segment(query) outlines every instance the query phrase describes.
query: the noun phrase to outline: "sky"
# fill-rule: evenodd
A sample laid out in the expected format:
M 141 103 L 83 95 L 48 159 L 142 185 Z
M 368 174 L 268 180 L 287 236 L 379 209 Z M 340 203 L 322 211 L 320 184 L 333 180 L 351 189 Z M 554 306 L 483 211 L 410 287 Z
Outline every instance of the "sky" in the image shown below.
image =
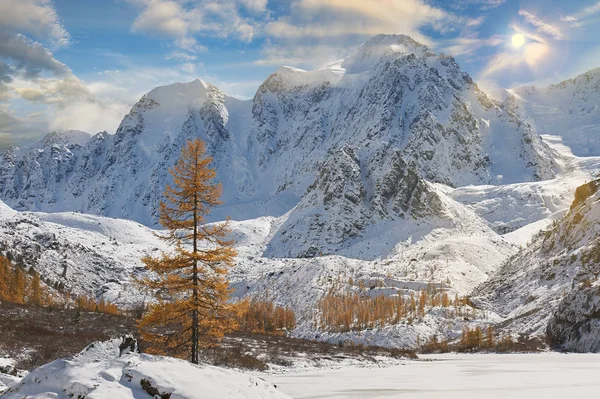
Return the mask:
M 245 99 L 252 98 L 259 85 L 282 64 L 311 70 L 326 66 L 346 56 L 355 48 L 376 34 L 406 34 L 431 47 L 434 52 L 453 55 L 461 66 L 487 91 L 532 83 L 540 85 L 555 83 L 600 66 L 600 0 L 239 0 L 0 0 L 0 148 L 28 143 L 52 131 L 74 129 L 95 133 L 102 131 L 114 132 L 122 118 L 142 95 L 157 86 L 199 78 L 214 84 L 231 96 Z

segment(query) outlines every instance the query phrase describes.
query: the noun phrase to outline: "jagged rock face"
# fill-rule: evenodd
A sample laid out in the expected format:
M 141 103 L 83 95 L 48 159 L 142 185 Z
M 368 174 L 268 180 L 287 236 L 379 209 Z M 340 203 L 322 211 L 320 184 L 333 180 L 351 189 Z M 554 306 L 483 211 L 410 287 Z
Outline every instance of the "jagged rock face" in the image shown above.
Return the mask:
M 475 295 L 481 303 L 508 317 L 505 327 L 509 330 L 542 335 L 547 334 L 552 345 L 570 350 L 581 351 L 600 351 L 600 336 L 598 328 L 600 324 L 600 227 L 597 221 L 600 216 L 599 180 L 587 183 L 576 190 L 575 199 L 569 212 L 549 229 L 538 234 L 529 246 L 507 261 L 491 279 L 476 290 Z
M 78 155 L 82 150 L 85 143 L 90 137 L 88 133 L 73 131 L 61 133 L 52 133 L 28 148 L 20 150 L 10 149 L 5 152 L 0 167 L 0 187 L 7 196 L 15 198 L 18 207 L 35 209 L 38 204 L 55 204 L 61 200 L 61 193 L 57 190 L 46 190 L 46 187 L 62 183 L 65 176 L 69 176 L 78 166 Z
M 402 158 L 401 151 L 385 146 L 376 149 L 345 146 L 338 150 L 330 153 L 321 167 L 316 181 L 309 187 L 307 193 L 278 230 L 267 248 L 266 254 L 270 256 L 283 257 L 309 257 L 333 253 L 352 246 L 369 228 L 374 229 L 379 223 L 406 220 L 410 223 L 417 219 L 445 218 L 445 208 L 441 199 L 418 174 L 413 167 L 409 166 Z
M 581 286 L 567 294 L 560 303 L 556 312 L 549 322 L 547 329 L 547 333 L 550 345 L 558 349 L 579 352 L 600 352 L 600 286 L 597 285 L 592 287 Z
M 342 62 L 329 68 L 309 72 L 283 67 L 261 85 L 252 101 L 240 101 L 228 97 L 215 87 L 200 81 L 157 88 L 143 97 L 124 118 L 115 135 L 101 133 L 86 140 L 72 133 L 67 140 L 50 137 L 34 145 L 6 152 L 0 165 L 0 197 L 9 205 L 19 210 L 74 211 L 132 219 L 153 227 L 157 222 L 156 207 L 170 178 L 167 170 L 175 163 L 186 140 L 198 137 L 205 141 L 223 188 L 224 209 L 214 211 L 213 221 L 227 215 L 240 219 L 265 215 L 278 216 L 294 208 L 298 211 L 313 202 L 308 186 L 336 185 L 326 180 L 340 177 L 338 173 L 316 175 L 330 153 L 337 153 L 351 147 L 360 160 L 361 173 L 372 180 L 360 183 L 354 175 L 346 176 L 343 190 L 350 190 L 349 184 L 364 185 L 368 213 L 384 218 L 415 216 L 417 207 L 407 201 L 407 194 L 399 191 L 420 192 L 421 179 L 453 185 L 522 181 L 552 177 L 554 164 L 550 151 L 529 128 L 512 113 L 491 102 L 450 57 L 435 55 L 426 47 L 405 36 L 381 36 L 366 43 Z M 355 218 L 343 223 L 347 232 L 332 240 L 347 238 L 359 231 Z M 334 210 L 347 214 L 353 203 L 346 197 L 347 206 L 336 206 Z
M 513 114 L 492 103 L 449 56 L 436 56 L 424 47 L 403 36 L 379 36 L 366 43 L 342 63 L 323 70 L 308 72 L 290 68 L 282 68 L 261 85 L 254 99 L 253 114 L 257 122 L 255 138 L 258 146 L 266 150 L 258 156 L 258 166 L 264 170 L 281 169 L 283 164 L 288 165 L 288 173 L 279 175 L 274 187 L 280 190 L 311 183 L 316 164 L 330 149 L 348 145 L 361 147 L 369 143 L 388 143 L 401 150 L 403 158 L 414 165 L 419 174 L 425 179 L 457 186 L 476 183 L 509 182 L 543 179 L 552 177 L 551 153 L 533 132 Z

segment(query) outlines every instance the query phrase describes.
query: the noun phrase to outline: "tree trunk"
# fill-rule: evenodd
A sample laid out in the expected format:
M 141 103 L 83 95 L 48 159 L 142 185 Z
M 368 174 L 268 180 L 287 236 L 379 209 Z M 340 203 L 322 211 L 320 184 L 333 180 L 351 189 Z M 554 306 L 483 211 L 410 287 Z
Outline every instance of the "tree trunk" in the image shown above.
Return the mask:
M 198 275 L 197 260 L 194 258 L 193 271 L 193 299 L 192 322 L 192 352 L 191 361 L 194 365 L 199 363 L 198 354 L 199 335 L 198 334 Z M 194 208 L 193 215 L 194 219 L 193 236 L 193 252 L 195 257 L 197 251 L 197 237 L 198 233 L 197 220 L 197 194 L 194 194 Z

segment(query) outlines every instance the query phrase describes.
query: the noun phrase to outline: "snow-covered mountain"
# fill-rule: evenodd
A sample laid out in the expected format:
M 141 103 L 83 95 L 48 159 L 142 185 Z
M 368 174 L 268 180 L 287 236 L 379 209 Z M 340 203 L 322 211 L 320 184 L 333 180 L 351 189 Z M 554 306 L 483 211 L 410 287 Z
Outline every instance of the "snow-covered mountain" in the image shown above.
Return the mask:
M 545 230 L 534 236 L 529 246 L 510 258 L 489 280 L 476 289 L 475 295 L 487 308 L 505 317 L 503 328 L 510 331 L 541 335 L 547 334 L 551 344 L 570 350 L 585 351 L 600 351 L 600 290 L 600 202 L 600 180 L 594 180 L 579 187 L 576 191 L 574 200 L 568 213 Z
M 545 87 L 523 86 L 512 89 L 505 102 L 505 106 L 518 114 L 532 125 L 538 133 L 559 136 L 566 145 L 578 156 L 595 156 L 600 155 L 600 68 L 597 68 L 565 81 Z
M 168 168 L 175 163 L 186 140 L 200 136 L 206 143 L 224 187 L 223 206 L 214 210 L 210 220 L 219 221 L 230 215 L 239 256 L 230 277 L 235 297 L 268 293 L 270 299 L 293 308 L 299 320 L 295 336 L 414 348 L 420 337 L 458 338 L 463 328 L 500 322 L 507 330 L 542 334 L 550 324 L 557 343 L 576 349 L 576 339 L 582 320 L 596 313 L 578 304 L 595 301 L 594 284 L 579 291 L 570 285 L 585 281 L 579 259 L 571 260 L 572 253 L 590 244 L 573 236 L 574 248 L 556 252 L 538 232 L 556 220 L 560 227 L 575 214 L 568 210 L 575 187 L 592 178 L 599 168 L 600 158 L 579 158 L 557 152 L 542 141 L 517 92 L 502 103 L 491 101 L 451 57 L 436 54 L 405 36 L 376 36 L 339 63 L 310 72 L 283 66 L 260 86 L 253 100 L 241 101 L 227 96 L 213 85 L 200 81 L 156 88 L 144 96 L 125 117 L 115 135 L 72 131 L 52 134 L 26 147 L 9 149 L 0 160 L 0 200 L 0 236 L 1 248 L 40 272 L 46 281 L 127 305 L 145 297 L 130 285 L 130 275 L 143 272 L 140 257 L 167 248 L 155 236 L 156 206 L 169 179 Z M 332 287 L 345 294 L 356 292 L 360 282 L 372 288 L 370 295 L 409 295 L 434 284 L 452 294 L 467 295 L 477 286 L 477 301 L 488 310 L 468 320 L 450 319 L 435 309 L 419 321 L 341 335 L 315 330 L 315 305 Z M 579 207 L 596 206 L 591 198 Z M 565 234 L 551 235 L 558 244 Z
M 366 191 L 362 200 L 371 213 L 377 186 L 384 185 L 386 163 L 394 157 L 403 171 L 387 184 L 410 185 L 405 176 L 457 186 L 470 184 L 529 181 L 551 178 L 555 171 L 554 155 L 526 123 L 488 99 L 451 57 L 435 55 L 426 47 L 405 36 L 380 35 L 367 42 L 341 62 L 322 70 L 306 71 L 285 67 L 272 74 L 260 87 L 252 101 L 240 101 L 227 96 L 213 85 L 199 81 L 156 88 L 144 96 L 124 118 L 115 135 L 100 133 L 90 138 L 79 132 L 53 134 L 30 146 L 6 151 L 0 163 L 0 198 L 16 210 L 73 211 L 131 219 L 152 227 L 158 221 L 154 211 L 169 177 L 167 170 L 178 158 L 181 145 L 189 138 L 199 137 L 205 140 L 224 187 L 224 208 L 212 214 L 215 221 L 230 215 L 236 220 L 268 215 L 277 217 L 293 208 L 320 177 L 318 170 L 327 162 L 334 162 L 328 154 L 343 152 L 347 146 L 360 155 L 360 168 L 372 170 L 362 184 Z M 403 217 L 400 211 L 391 209 L 389 218 Z
M 182 145 L 186 140 L 200 136 L 206 140 L 209 151 L 214 157 L 225 187 L 231 187 L 227 179 L 231 174 L 233 160 L 239 157 L 229 131 L 225 127 L 228 118 L 225 104 L 233 103 L 230 107 L 233 111 L 240 101 L 227 97 L 215 87 L 197 80 L 188 84 L 175 84 L 168 87 L 160 87 L 145 95 L 124 118 L 115 135 L 100 133 L 90 137 L 82 132 L 69 131 L 61 134 L 53 133 L 33 144 L 19 149 L 9 149 L 4 155 L 0 167 L 0 182 L 6 201 L 19 210 L 78 211 L 92 214 L 123 217 L 153 225 L 153 213 L 167 180 L 168 168 L 172 166 L 179 154 Z

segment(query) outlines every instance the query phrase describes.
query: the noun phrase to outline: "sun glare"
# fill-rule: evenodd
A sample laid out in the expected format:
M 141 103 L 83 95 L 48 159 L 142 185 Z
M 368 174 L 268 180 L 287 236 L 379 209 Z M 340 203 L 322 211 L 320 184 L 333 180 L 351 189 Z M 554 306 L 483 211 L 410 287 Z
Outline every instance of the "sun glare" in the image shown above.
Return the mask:
M 512 37 L 512 43 L 513 47 L 518 48 L 524 45 L 525 43 L 525 37 L 523 34 L 517 33 L 519 34 L 514 34 Z

